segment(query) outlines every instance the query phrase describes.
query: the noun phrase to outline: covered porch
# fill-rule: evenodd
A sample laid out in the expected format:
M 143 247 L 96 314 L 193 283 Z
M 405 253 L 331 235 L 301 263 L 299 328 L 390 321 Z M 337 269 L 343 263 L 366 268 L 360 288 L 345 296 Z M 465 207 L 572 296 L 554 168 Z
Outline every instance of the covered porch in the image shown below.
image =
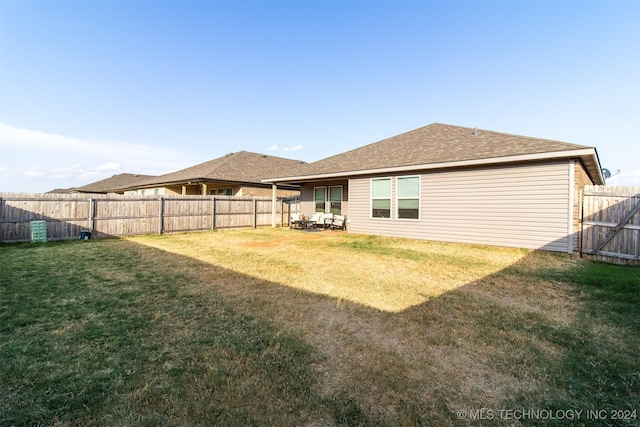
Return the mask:
M 278 189 L 283 185 L 296 185 L 300 187 L 300 195 L 297 214 L 309 220 L 315 215 L 318 219 L 320 215 L 348 217 L 349 191 L 349 179 L 334 180 L 315 180 L 307 181 L 299 180 L 295 182 L 276 182 L 272 183 L 272 226 L 276 227 L 277 211 L 277 207 L 276 202 Z

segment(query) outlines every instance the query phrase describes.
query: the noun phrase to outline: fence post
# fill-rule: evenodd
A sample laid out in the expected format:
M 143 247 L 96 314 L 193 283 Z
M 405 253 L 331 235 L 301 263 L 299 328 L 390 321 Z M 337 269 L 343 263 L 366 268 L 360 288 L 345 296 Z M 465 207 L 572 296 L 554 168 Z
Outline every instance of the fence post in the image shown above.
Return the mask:
M 580 223 L 580 227 L 578 241 L 578 254 L 581 259 L 583 256 L 583 249 L 584 227 L 584 193 L 583 189 L 579 189 L 579 207 Z
M 257 228 L 257 198 L 255 197 L 253 197 L 253 228 Z
M 95 205 L 97 199 L 90 198 L 89 201 L 90 206 L 89 213 L 89 228 L 92 233 L 93 234 L 95 230 L 95 219 L 96 209 Z
M 216 200 L 215 196 L 212 196 L 212 213 L 211 230 L 215 230 L 216 226 Z
M 280 226 L 283 227 L 284 227 L 284 199 L 281 198 L 280 200 L 281 204 L 281 219 Z
M 159 214 L 158 219 L 159 223 L 158 228 L 158 233 L 160 236 L 163 232 L 164 214 L 164 199 L 161 195 L 159 198 Z
M 271 222 L 272 228 L 276 228 L 276 217 L 277 195 L 277 186 L 276 184 L 272 184 L 271 211 Z

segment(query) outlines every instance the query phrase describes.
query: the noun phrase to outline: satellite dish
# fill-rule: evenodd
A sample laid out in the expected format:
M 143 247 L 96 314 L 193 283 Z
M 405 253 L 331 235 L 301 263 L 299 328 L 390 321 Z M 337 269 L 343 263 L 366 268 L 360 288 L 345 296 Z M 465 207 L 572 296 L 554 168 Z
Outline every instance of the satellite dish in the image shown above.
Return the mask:
M 611 173 L 608 169 L 604 168 L 603 167 L 602 171 L 604 178 L 607 179 L 611 177 Z

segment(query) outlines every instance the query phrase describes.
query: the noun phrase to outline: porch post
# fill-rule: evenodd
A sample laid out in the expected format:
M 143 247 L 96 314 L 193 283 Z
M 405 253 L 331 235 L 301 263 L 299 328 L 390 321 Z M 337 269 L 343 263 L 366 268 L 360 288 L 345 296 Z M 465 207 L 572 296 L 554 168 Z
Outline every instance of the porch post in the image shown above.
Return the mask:
M 272 184 L 272 228 L 276 228 L 276 204 L 277 190 L 277 186 L 274 182 L 274 184 Z

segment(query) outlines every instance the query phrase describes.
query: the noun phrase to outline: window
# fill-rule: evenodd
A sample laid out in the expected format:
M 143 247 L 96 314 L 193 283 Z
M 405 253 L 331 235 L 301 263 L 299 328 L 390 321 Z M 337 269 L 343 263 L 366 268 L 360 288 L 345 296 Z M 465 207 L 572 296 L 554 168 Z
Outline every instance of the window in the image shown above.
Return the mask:
M 220 195 L 233 196 L 233 189 L 231 188 L 218 188 L 216 189 L 209 189 L 210 195 Z
M 419 210 L 420 182 L 419 177 L 416 176 L 412 177 L 397 177 L 397 218 L 402 219 L 419 219 Z
M 324 213 L 326 204 L 326 187 L 314 187 L 314 212 L 320 212 Z
M 379 179 L 372 179 L 371 184 L 371 212 L 372 218 L 390 218 L 391 210 L 391 178 L 383 178 Z
M 342 190 L 343 192 L 342 186 L 337 186 L 333 187 L 329 187 L 329 213 L 333 213 L 335 215 L 341 215 L 342 211 Z
M 342 198 L 343 186 L 337 186 L 327 187 L 323 186 L 321 187 L 314 187 L 314 212 L 329 213 L 340 215 L 342 212 Z

